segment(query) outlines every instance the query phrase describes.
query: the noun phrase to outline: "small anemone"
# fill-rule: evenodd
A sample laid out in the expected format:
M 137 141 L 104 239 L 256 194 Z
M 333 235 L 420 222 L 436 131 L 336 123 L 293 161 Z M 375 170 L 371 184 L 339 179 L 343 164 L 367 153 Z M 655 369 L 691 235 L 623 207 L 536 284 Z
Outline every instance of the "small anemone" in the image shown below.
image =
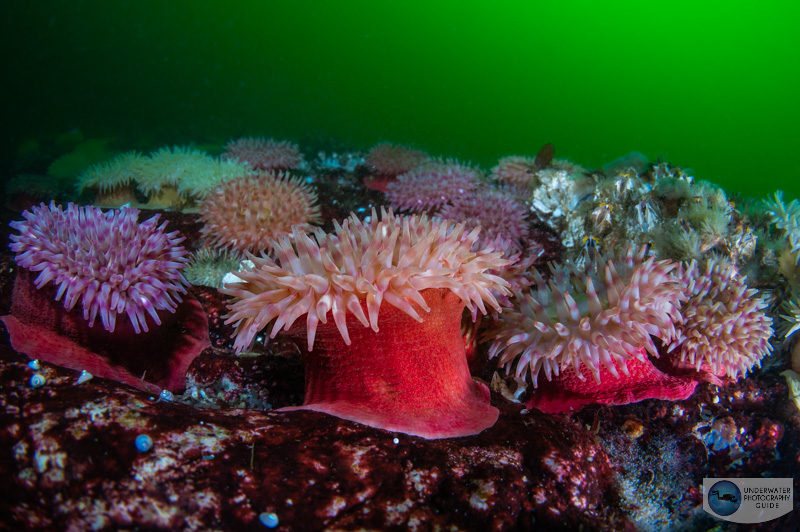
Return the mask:
M 538 181 L 536 177 L 537 169 L 533 158 L 524 156 L 507 156 L 500 159 L 497 165 L 491 169 L 491 177 L 499 183 L 511 186 L 517 187 L 523 190 L 534 187 L 538 185 Z
M 184 271 L 184 276 L 190 284 L 219 288 L 222 286 L 225 275 L 237 269 L 241 260 L 241 256 L 238 252 L 225 249 L 217 249 L 208 247 L 204 247 L 197 251 L 190 257 L 190 261 Z
M 394 145 L 390 143 L 380 143 L 371 148 L 366 158 L 366 165 L 376 174 L 382 176 L 394 177 L 408 172 L 421 165 L 430 161 L 430 156 L 425 152 L 412 148 L 400 145 Z
M 685 299 L 681 287 L 671 274 L 676 265 L 670 261 L 656 262 L 654 257 L 645 259 L 647 247 L 636 253 L 630 247 L 625 257 L 585 261 L 583 269 L 571 263 L 553 268 L 552 279 L 547 283 L 536 273 L 536 287 L 527 293 L 517 293 L 515 308 L 503 313 L 491 333 L 495 339 L 488 354 L 500 357 L 499 363 L 511 374 L 520 376 L 528 372 L 535 387 L 539 372 L 543 370 L 548 380 L 571 366 L 579 379 L 583 380 L 582 367 L 586 367 L 598 383 L 602 367 L 618 378 L 618 368 L 627 375 L 626 361 L 632 356 L 642 356 L 641 347 L 656 357 L 658 352 L 651 336 L 668 343 L 676 337 L 675 323 L 680 320 L 679 303 Z
M 529 233 L 528 221 L 529 211 L 527 206 L 506 190 L 484 187 L 471 194 L 466 194 L 453 198 L 451 203 L 443 207 L 439 213 L 442 218 L 463 221 L 468 230 L 481 226 L 484 240 L 491 241 L 498 237 L 502 239 L 511 239 L 519 248 L 521 240 Z
M 667 349 L 680 357 L 679 364 L 687 364 L 700 371 L 707 367 L 716 375 L 736 379 L 760 364 L 761 359 L 773 349 L 769 341 L 772 334 L 772 320 L 762 310 L 768 306 L 756 289 L 748 288 L 737 268 L 725 259 L 711 257 L 702 269 L 695 260 L 676 274 L 689 297 L 681 309 L 684 318 L 677 328 L 678 337 Z
M 781 317 L 782 319 L 777 326 L 777 331 L 780 336 L 787 340 L 800 329 L 800 301 L 797 296 L 793 294 L 791 299 L 784 301 L 781 305 Z
M 657 195 L 662 201 L 669 202 L 680 202 L 689 200 L 692 195 L 690 185 L 686 180 L 668 177 L 657 180 L 655 186 L 655 191 Z
M 701 253 L 701 242 L 699 234 L 689 226 L 673 220 L 670 220 L 662 224 L 659 231 L 654 231 L 649 234 L 653 237 L 654 247 L 657 252 L 659 257 L 672 259 L 678 261 L 687 261 L 699 258 Z
M 260 137 L 247 137 L 230 141 L 224 148 L 223 159 L 241 162 L 254 170 L 262 171 L 285 170 L 299 167 L 304 161 L 298 145 L 289 141 L 277 141 Z
M 444 161 L 440 159 L 420 165 L 411 171 L 398 176 L 397 180 L 388 185 L 386 196 L 393 208 L 418 212 L 434 210 L 438 209 L 457 198 L 469 193 L 478 187 L 482 174 L 481 170 L 476 167 L 453 160 Z
M 246 176 L 229 181 L 215 188 L 200 204 L 200 216 L 203 223 L 201 234 L 212 246 L 256 253 L 267 250 L 271 241 L 289 233 L 295 225 L 302 231 L 310 231 L 313 225 L 321 222 L 320 208 L 318 204 L 316 191 L 303 179 L 284 172 L 265 172 L 254 176 Z

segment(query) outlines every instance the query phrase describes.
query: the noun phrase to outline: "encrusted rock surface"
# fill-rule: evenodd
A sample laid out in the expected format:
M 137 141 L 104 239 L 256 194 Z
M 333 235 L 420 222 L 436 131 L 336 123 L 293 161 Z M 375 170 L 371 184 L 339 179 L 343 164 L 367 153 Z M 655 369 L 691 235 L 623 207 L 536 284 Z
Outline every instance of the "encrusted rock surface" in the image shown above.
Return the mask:
M 693 395 L 686 400 L 673 402 L 652 400 L 616 407 L 590 406 L 571 416 L 573 420 L 580 420 L 595 433 L 613 464 L 625 513 L 640 530 L 706 530 L 722 523 L 711 518 L 702 511 L 702 478 L 737 477 L 794 478 L 794 511 L 778 519 L 742 529 L 777 531 L 800 530 L 800 521 L 796 517 L 800 504 L 800 413 L 788 398 L 785 385 L 770 372 L 769 376 L 755 375 L 723 387 L 707 383 L 699 385 Z M 738 530 L 734 524 L 725 524 L 720 530 Z
M 276 513 L 281 530 L 359 529 L 390 530 L 428 530 L 433 528 L 468 530 L 530 529 L 541 526 L 556 529 L 629 529 L 629 523 L 620 511 L 608 457 L 588 429 L 578 424 L 534 411 L 522 415 L 507 407 L 496 426 L 475 437 L 432 441 L 378 430 L 311 411 L 288 412 L 203 409 L 175 402 L 167 402 L 115 382 L 96 378 L 77 385 L 77 372 L 42 364 L 45 385 L 32 389 L 27 359 L 4 346 L 0 354 L 0 465 L 4 476 L 0 489 L 0 514 L 11 529 L 68 530 L 108 529 L 264 530 L 258 516 L 264 512 Z M 149 452 L 138 452 L 133 442 L 140 433 L 150 435 L 154 444 Z

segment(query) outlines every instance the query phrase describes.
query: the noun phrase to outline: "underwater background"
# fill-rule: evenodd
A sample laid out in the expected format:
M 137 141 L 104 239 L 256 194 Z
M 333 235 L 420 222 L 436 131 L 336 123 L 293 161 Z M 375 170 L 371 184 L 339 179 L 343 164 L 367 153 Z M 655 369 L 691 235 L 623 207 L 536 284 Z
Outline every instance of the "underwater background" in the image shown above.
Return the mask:
M 286 2 L 140 1 L 8 1 L 2 2 L 0 21 L 6 101 L 1 147 L 3 178 L 56 159 L 74 147 L 76 139 L 111 139 L 114 150 L 149 150 L 165 145 L 221 146 L 233 137 L 261 135 L 298 142 L 305 150 L 367 149 L 381 141 L 395 142 L 490 167 L 504 154 L 534 155 L 543 144 L 553 142 L 558 156 L 592 168 L 634 150 L 694 171 L 695 177 L 720 184 L 727 192 L 761 197 L 782 188 L 789 199 L 800 196 L 795 160 L 800 114 L 800 58 L 796 28 L 800 5 L 793 2 L 648 2 L 502 2 L 490 6 L 484 2 Z
M 5 127 L 0 128 L 0 452 L 0 530 L 491 530 L 800 531 L 800 212 L 800 186 L 794 164 L 798 135 L 798 6 L 787 2 L 747 3 L 432 2 L 40 1 L 0 1 Z M 711 501 L 735 502 L 704 479 L 785 479 L 794 490 L 768 520 L 751 526 L 721 523 Z

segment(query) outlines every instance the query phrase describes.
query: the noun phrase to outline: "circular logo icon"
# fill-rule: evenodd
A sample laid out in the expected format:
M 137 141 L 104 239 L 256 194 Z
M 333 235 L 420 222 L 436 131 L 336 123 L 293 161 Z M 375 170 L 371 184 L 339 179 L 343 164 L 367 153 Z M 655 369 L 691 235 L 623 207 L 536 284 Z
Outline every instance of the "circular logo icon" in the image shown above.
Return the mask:
M 721 516 L 729 516 L 738 510 L 741 505 L 741 493 L 737 485 L 729 481 L 725 480 L 714 484 L 708 494 L 708 503 L 710 508 L 717 514 Z

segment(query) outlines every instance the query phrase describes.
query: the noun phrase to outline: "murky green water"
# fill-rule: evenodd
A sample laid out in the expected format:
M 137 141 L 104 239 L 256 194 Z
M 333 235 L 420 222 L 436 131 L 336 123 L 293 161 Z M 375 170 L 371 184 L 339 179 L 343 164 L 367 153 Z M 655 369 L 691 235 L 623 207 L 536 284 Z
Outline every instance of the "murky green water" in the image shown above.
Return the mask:
M 501 155 L 535 153 L 543 143 L 554 142 L 558 155 L 592 167 L 635 149 L 694 170 L 698 178 L 718 182 L 728 190 L 760 196 L 782 187 L 790 198 L 800 196 L 800 181 L 795 161 L 800 113 L 800 45 L 796 30 L 800 4 L 784 1 L 759 4 L 748 2 L 569 2 L 506 2 L 499 6 L 485 2 L 231 2 L 192 1 L 30 2 L 11 0 L 0 6 L 4 62 L 4 90 L 9 108 L 4 117 L 3 169 L 28 138 L 44 143 L 75 127 L 87 138 L 115 137 L 119 146 L 147 148 L 176 143 L 219 144 L 239 135 L 262 135 L 295 140 L 305 147 L 366 149 L 382 139 L 414 145 L 431 153 L 468 159 L 490 168 Z

